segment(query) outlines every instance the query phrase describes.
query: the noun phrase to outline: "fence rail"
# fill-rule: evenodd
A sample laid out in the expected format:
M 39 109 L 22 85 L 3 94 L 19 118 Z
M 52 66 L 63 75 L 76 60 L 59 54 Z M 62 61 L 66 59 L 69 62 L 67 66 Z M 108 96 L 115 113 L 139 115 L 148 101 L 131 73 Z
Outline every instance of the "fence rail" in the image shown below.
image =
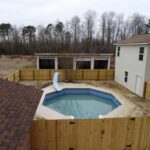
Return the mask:
M 79 70 L 65 69 L 61 69 L 57 71 L 59 71 L 61 75 L 60 74 L 60 79 L 61 81 L 70 80 L 113 80 L 114 78 L 114 71 L 113 69 L 107 70 L 104 69 L 100 70 Z M 55 70 L 43 69 L 35 70 L 37 69 L 21 69 L 20 72 L 20 80 L 52 80 L 53 76 L 53 74 Z
M 59 71 L 61 75 L 60 76 L 60 81 L 65 81 L 84 80 L 114 80 L 114 69 L 108 69 L 110 70 L 105 69 L 95 70 L 79 69 L 75 70 L 71 69 L 61 69 L 57 71 Z M 53 75 L 55 71 L 56 70 L 50 69 L 21 69 L 3 78 L 16 83 L 17 82 L 27 80 L 51 80 L 53 79 Z M 145 89 L 145 93 L 144 97 L 148 100 L 150 100 L 150 82 L 146 82 L 145 85 L 146 83 Z
M 30 134 L 31 144 L 31 150 L 39 150 L 43 149 L 52 150 L 145 150 L 150 149 L 150 117 L 143 117 L 139 118 L 122 118 L 102 119 L 98 119 L 76 120 L 37 120 L 33 121 Z

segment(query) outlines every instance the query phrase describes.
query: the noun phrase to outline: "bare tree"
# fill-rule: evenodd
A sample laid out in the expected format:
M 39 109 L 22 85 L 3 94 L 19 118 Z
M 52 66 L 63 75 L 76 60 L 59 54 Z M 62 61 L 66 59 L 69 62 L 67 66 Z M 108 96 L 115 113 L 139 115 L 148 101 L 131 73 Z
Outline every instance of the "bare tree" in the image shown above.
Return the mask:
M 86 12 L 84 17 L 84 21 L 82 25 L 82 34 L 84 38 L 85 39 L 82 39 L 83 46 L 86 52 L 90 52 L 88 51 L 92 50 L 92 44 L 93 36 L 95 32 L 95 28 L 96 16 L 96 12 L 91 10 L 90 10 Z
M 150 18 L 148 22 L 146 25 L 146 33 L 150 33 Z
M 128 19 L 124 21 L 121 27 L 120 35 L 120 39 L 123 40 L 130 37 L 131 36 L 130 29 L 130 22 L 128 18 L 126 18 Z
M 20 35 L 19 30 L 15 25 L 13 28 L 12 35 L 12 39 L 13 43 L 18 44 L 20 41 Z
M 79 41 L 81 28 L 80 27 L 80 18 L 78 16 L 74 16 L 71 20 L 71 26 L 72 34 L 75 46 L 76 44 L 77 46 L 77 44 Z
M 37 28 L 37 40 L 43 43 L 47 42 L 46 41 L 47 35 L 48 34 L 44 32 L 46 31 L 45 27 L 44 27 L 41 25 L 40 24 Z
M 115 20 L 116 24 L 115 30 L 116 28 L 115 39 L 114 40 L 116 41 L 120 39 L 121 37 L 121 30 L 123 23 L 124 19 L 123 21 L 123 14 L 118 15 L 116 17 L 116 22 Z
M 84 26 L 86 34 L 86 38 L 89 40 L 92 40 L 93 36 L 95 30 L 94 30 L 96 18 L 96 12 L 91 10 L 90 10 L 86 12 L 85 17 Z
M 143 34 L 144 33 L 145 23 L 145 17 L 141 15 L 137 14 L 139 13 L 135 13 L 131 16 L 130 20 L 130 24 L 131 22 L 130 27 L 131 35 L 133 36 Z
M 106 32 L 106 23 L 107 17 L 107 13 L 106 12 L 102 14 L 100 22 L 101 22 L 101 26 L 102 40 L 102 47 L 104 47 L 105 40 Z
M 126 19 L 124 19 L 123 14 L 117 14 L 114 12 L 105 12 L 101 15 L 100 22 L 100 30 L 96 30 L 96 12 L 89 9 L 84 16 L 84 20 L 80 20 L 79 16 L 74 16 L 69 22 L 65 23 L 58 21 L 55 23 L 50 23 L 45 27 L 41 25 L 37 27 L 32 26 L 18 27 L 12 27 L 10 23 L 0 23 L 0 54 L 32 54 L 36 52 L 103 52 L 114 52 L 113 42 L 123 39 L 129 38 L 129 37 L 146 33 L 150 32 L 150 21 L 148 24 L 148 20 L 145 16 L 135 13 Z
M 107 49 L 110 49 L 110 45 L 112 41 L 113 43 L 113 39 L 112 34 L 114 36 L 113 32 L 114 34 L 115 23 L 114 19 L 115 17 L 115 13 L 113 12 L 110 12 L 106 13 L 106 33 L 107 45 Z

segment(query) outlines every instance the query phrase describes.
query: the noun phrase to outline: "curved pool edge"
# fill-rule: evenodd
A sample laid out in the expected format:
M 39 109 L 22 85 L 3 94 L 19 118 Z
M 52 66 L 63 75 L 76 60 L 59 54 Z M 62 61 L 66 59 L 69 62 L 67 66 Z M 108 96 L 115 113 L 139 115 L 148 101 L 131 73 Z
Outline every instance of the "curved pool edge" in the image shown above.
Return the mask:
M 65 88 L 73 89 L 76 88 L 81 89 L 81 88 L 85 89 L 85 87 L 88 88 L 100 91 L 106 93 L 108 93 L 114 96 L 114 97 L 122 104 L 107 114 L 100 117 L 99 118 L 99 119 L 102 118 L 122 117 L 127 116 L 129 115 L 131 110 L 135 108 L 135 104 L 134 104 L 127 99 L 119 93 L 116 93 L 118 92 L 111 90 L 113 89 L 108 89 L 100 87 L 96 87 L 91 85 L 86 84 L 70 83 L 62 83 L 62 86 Z M 52 120 L 57 119 L 55 120 L 64 119 L 74 119 L 72 118 L 74 117 L 66 116 L 51 109 L 46 107 L 47 106 L 42 105 L 43 102 L 46 95 L 47 94 L 51 92 L 55 92 L 52 85 L 49 86 L 45 88 L 41 90 L 43 90 L 43 94 L 37 109 L 36 114 L 41 117 L 47 119 Z
M 50 99 L 54 98 L 55 97 L 61 96 L 65 94 L 89 94 L 104 98 L 105 99 L 108 101 L 110 101 L 114 104 L 116 108 L 120 106 L 121 105 L 123 104 L 120 102 L 119 101 L 114 95 L 105 91 L 105 92 L 103 91 L 91 88 L 81 88 L 77 87 L 79 88 L 65 88 L 60 91 L 56 91 L 48 93 L 45 95 L 45 99 L 44 99 L 42 104 L 45 105 L 47 100 Z

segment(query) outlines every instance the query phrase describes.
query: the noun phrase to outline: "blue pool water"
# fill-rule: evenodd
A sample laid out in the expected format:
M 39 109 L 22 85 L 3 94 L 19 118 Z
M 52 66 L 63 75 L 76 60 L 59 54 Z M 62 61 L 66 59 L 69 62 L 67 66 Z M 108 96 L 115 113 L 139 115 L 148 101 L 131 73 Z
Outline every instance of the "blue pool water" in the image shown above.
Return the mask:
M 54 92 L 46 95 L 43 105 L 47 106 L 47 107 L 52 109 L 58 112 L 68 116 L 74 116 L 74 118 L 79 118 L 77 119 L 86 118 L 96 118 L 100 115 L 104 115 L 116 108 L 120 105 L 120 102 L 112 95 L 108 93 L 106 93 L 91 89 L 65 89 L 63 90 L 58 92 Z

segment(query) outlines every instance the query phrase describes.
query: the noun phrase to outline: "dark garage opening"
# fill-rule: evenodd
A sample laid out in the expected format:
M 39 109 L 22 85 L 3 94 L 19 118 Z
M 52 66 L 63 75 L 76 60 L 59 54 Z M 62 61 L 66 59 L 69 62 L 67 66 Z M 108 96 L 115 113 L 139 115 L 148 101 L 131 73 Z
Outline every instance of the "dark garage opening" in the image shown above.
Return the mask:
M 95 60 L 94 63 L 94 69 L 107 69 L 108 61 L 109 60 Z
M 89 61 L 77 61 L 76 64 L 77 69 L 90 69 L 91 67 L 91 62 Z
M 42 69 L 54 69 L 55 67 L 55 63 L 54 59 L 39 59 L 39 68 Z

